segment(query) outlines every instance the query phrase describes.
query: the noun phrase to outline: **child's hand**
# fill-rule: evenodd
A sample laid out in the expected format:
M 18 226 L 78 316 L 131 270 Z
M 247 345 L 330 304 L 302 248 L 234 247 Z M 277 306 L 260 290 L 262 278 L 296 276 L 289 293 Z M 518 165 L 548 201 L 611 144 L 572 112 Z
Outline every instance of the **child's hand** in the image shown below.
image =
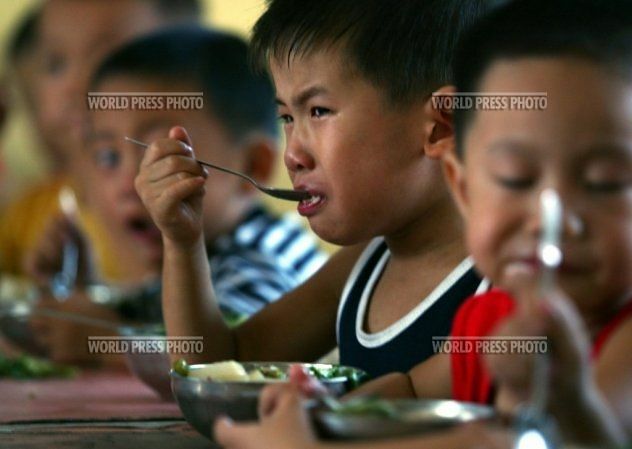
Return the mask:
M 161 139 L 153 143 L 147 148 L 135 183 L 136 189 L 154 221 L 161 231 L 164 238 L 180 244 L 188 245 L 197 242 L 202 234 L 202 200 L 205 190 L 204 186 L 207 173 L 205 169 L 195 161 L 190 140 L 185 130 L 180 127 L 175 127 L 170 130 L 168 139 Z
M 316 438 L 310 424 L 309 416 L 302 403 L 303 397 L 297 386 L 291 384 L 290 387 L 278 392 L 275 403 L 276 407 L 267 414 L 261 417 L 260 424 L 236 424 L 226 418 L 217 420 L 214 426 L 214 432 L 216 440 L 223 448 L 230 449 L 270 448 L 281 449 L 306 449 L 316 445 Z
M 61 215 L 51 220 L 46 226 L 36 245 L 26 253 L 24 261 L 24 272 L 42 289 L 47 289 L 54 275 L 58 273 L 62 268 L 64 245 L 68 242 L 74 244 L 78 251 L 78 260 L 76 286 L 81 287 L 86 285 L 92 281 L 94 276 L 94 263 L 92 251 L 89 242 L 73 220 Z
M 285 384 L 270 385 L 262 391 L 259 401 L 259 416 L 264 417 L 274 412 L 277 406 L 279 401 L 288 391 L 295 390 L 299 391 L 304 397 L 315 397 L 320 395 L 327 394 L 326 388 L 317 380 L 308 374 L 304 368 L 300 365 L 294 365 L 290 367 L 289 373 L 290 383 Z
M 574 304 L 560 292 L 555 292 L 540 302 L 529 301 L 522 303 L 517 314 L 502 324 L 497 331 L 498 336 L 546 336 L 550 361 L 547 410 L 556 420 L 563 437 L 569 441 L 600 446 L 620 444 L 624 439 L 623 429 L 596 384 L 589 361 L 589 334 Z M 509 411 L 514 406 L 529 399 L 528 393 L 533 389 L 534 354 L 496 354 L 487 356 L 487 361 L 498 386 L 497 404 L 502 411 Z
M 109 336 L 117 334 L 99 327 L 93 327 L 64 320 L 36 314 L 28 321 L 39 347 L 43 348 L 48 358 L 56 362 L 87 365 L 97 365 L 106 363 L 118 366 L 124 363 L 123 357 L 119 354 L 111 354 L 89 353 L 88 342 L 89 336 Z M 103 306 L 92 303 L 86 296 L 76 292 L 67 300 L 61 303 L 50 297 L 42 297 L 36 306 L 51 310 L 70 313 L 92 318 L 109 321 L 115 324 L 120 323 L 120 318 L 116 312 Z
M 551 361 L 550 380 L 550 406 L 554 403 L 567 404 L 569 399 L 574 399 L 585 387 L 589 380 L 589 369 L 587 332 L 577 311 L 570 301 L 561 292 L 556 292 L 539 302 L 529 299 L 521 302 L 515 315 L 503 322 L 496 331 L 496 336 L 509 337 L 547 337 L 547 348 Z M 527 400 L 532 389 L 534 354 L 501 353 L 488 355 L 486 360 L 499 387 L 499 391 L 505 398 L 509 397 L 521 402 Z

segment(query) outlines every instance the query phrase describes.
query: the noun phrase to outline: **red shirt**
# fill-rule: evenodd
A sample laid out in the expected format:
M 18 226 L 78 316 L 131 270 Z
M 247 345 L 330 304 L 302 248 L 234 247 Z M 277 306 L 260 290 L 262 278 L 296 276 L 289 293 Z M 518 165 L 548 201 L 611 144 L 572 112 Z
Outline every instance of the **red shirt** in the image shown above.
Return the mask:
M 453 323 L 451 337 L 477 337 L 493 335 L 493 331 L 502 320 L 513 313 L 515 306 L 514 300 L 506 292 L 496 289 L 483 294 L 472 297 L 465 302 L 459 309 Z M 493 382 L 481 356 L 475 351 L 465 351 L 461 353 L 454 351 L 451 354 L 452 390 L 454 400 L 489 404 L 493 401 Z M 629 301 L 621 310 L 599 333 L 593 343 L 592 356 L 597 357 L 605 343 L 612 334 L 627 318 L 632 317 L 632 301 Z

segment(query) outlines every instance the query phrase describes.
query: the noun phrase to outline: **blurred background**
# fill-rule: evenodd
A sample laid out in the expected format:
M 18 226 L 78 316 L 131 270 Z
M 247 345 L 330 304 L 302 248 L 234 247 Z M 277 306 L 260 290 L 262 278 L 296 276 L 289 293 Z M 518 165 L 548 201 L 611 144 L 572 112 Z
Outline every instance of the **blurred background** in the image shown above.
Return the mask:
M 23 107 L 19 107 L 23 101 L 18 98 L 17 108 L 8 116 L 6 125 L 0 134 L 0 207 L 16 194 L 38 181 L 47 170 L 47 161 L 38 153 L 34 133 L 29 132 L 29 120 Z M 204 0 L 206 22 L 216 27 L 233 31 L 247 37 L 252 26 L 266 6 L 264 0 Z M 35 4 L 37 0 L 1 0 L 0 5 L 0 45 L 5 52 L 8 38 L 22 15 Z M 278 166 L 276 173 L 276 184 L 290 185 L 284 167 Z M 293 209 L 293 204 L 273 201 L 269 203 L 277 210 Z M 0 97 L 16 96 L 18 92 L 0 92 Z M 3 54 L 0 63 L 0 73 L 4 73 L 5 55 Z

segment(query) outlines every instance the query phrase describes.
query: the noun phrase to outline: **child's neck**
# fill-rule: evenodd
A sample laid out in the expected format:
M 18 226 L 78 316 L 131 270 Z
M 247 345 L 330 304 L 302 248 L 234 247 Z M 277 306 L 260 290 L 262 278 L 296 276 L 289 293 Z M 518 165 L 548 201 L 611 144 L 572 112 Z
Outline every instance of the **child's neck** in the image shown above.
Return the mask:
M 399 260 L 424 258 L 425 255 L 441 253 L 449 257 L 465 258 L 467 254 L 464 243 L 462 220 L 450 197 L 438 202 L 424 214 L 405 228 L 396 233 L 384 237 L 391 253 L 392 259 Z
M 385 236 L 391 255 L 369 301 L 368 312 L 365 318 L 364 329 L 369 333 L 380 332 L 399 320 L 420 304 L 459 264 L 467 256 L 462 237 L 461 220 L 453 203 L 449 200 L 434 207 L 407 229 L 394 235 Z

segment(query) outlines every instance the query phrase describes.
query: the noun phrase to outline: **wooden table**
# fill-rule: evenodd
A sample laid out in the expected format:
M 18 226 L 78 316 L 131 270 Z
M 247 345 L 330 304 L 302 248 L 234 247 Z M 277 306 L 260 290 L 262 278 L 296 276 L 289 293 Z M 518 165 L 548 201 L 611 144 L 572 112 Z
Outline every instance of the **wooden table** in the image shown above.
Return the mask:
M 123 369 L 111 370 L 85 370 L 75 379 L 28 380 L 24 381 L 0 379 L 0 449 L 32 449 L 45 447 L 52 449 L 72 449 L 76 448 L 107 449 L 131 448 L 136 449 L 192 449 L 217 447 L 194 431 L 183 419 L 176 403 L 162 400 L 149 388 Z

